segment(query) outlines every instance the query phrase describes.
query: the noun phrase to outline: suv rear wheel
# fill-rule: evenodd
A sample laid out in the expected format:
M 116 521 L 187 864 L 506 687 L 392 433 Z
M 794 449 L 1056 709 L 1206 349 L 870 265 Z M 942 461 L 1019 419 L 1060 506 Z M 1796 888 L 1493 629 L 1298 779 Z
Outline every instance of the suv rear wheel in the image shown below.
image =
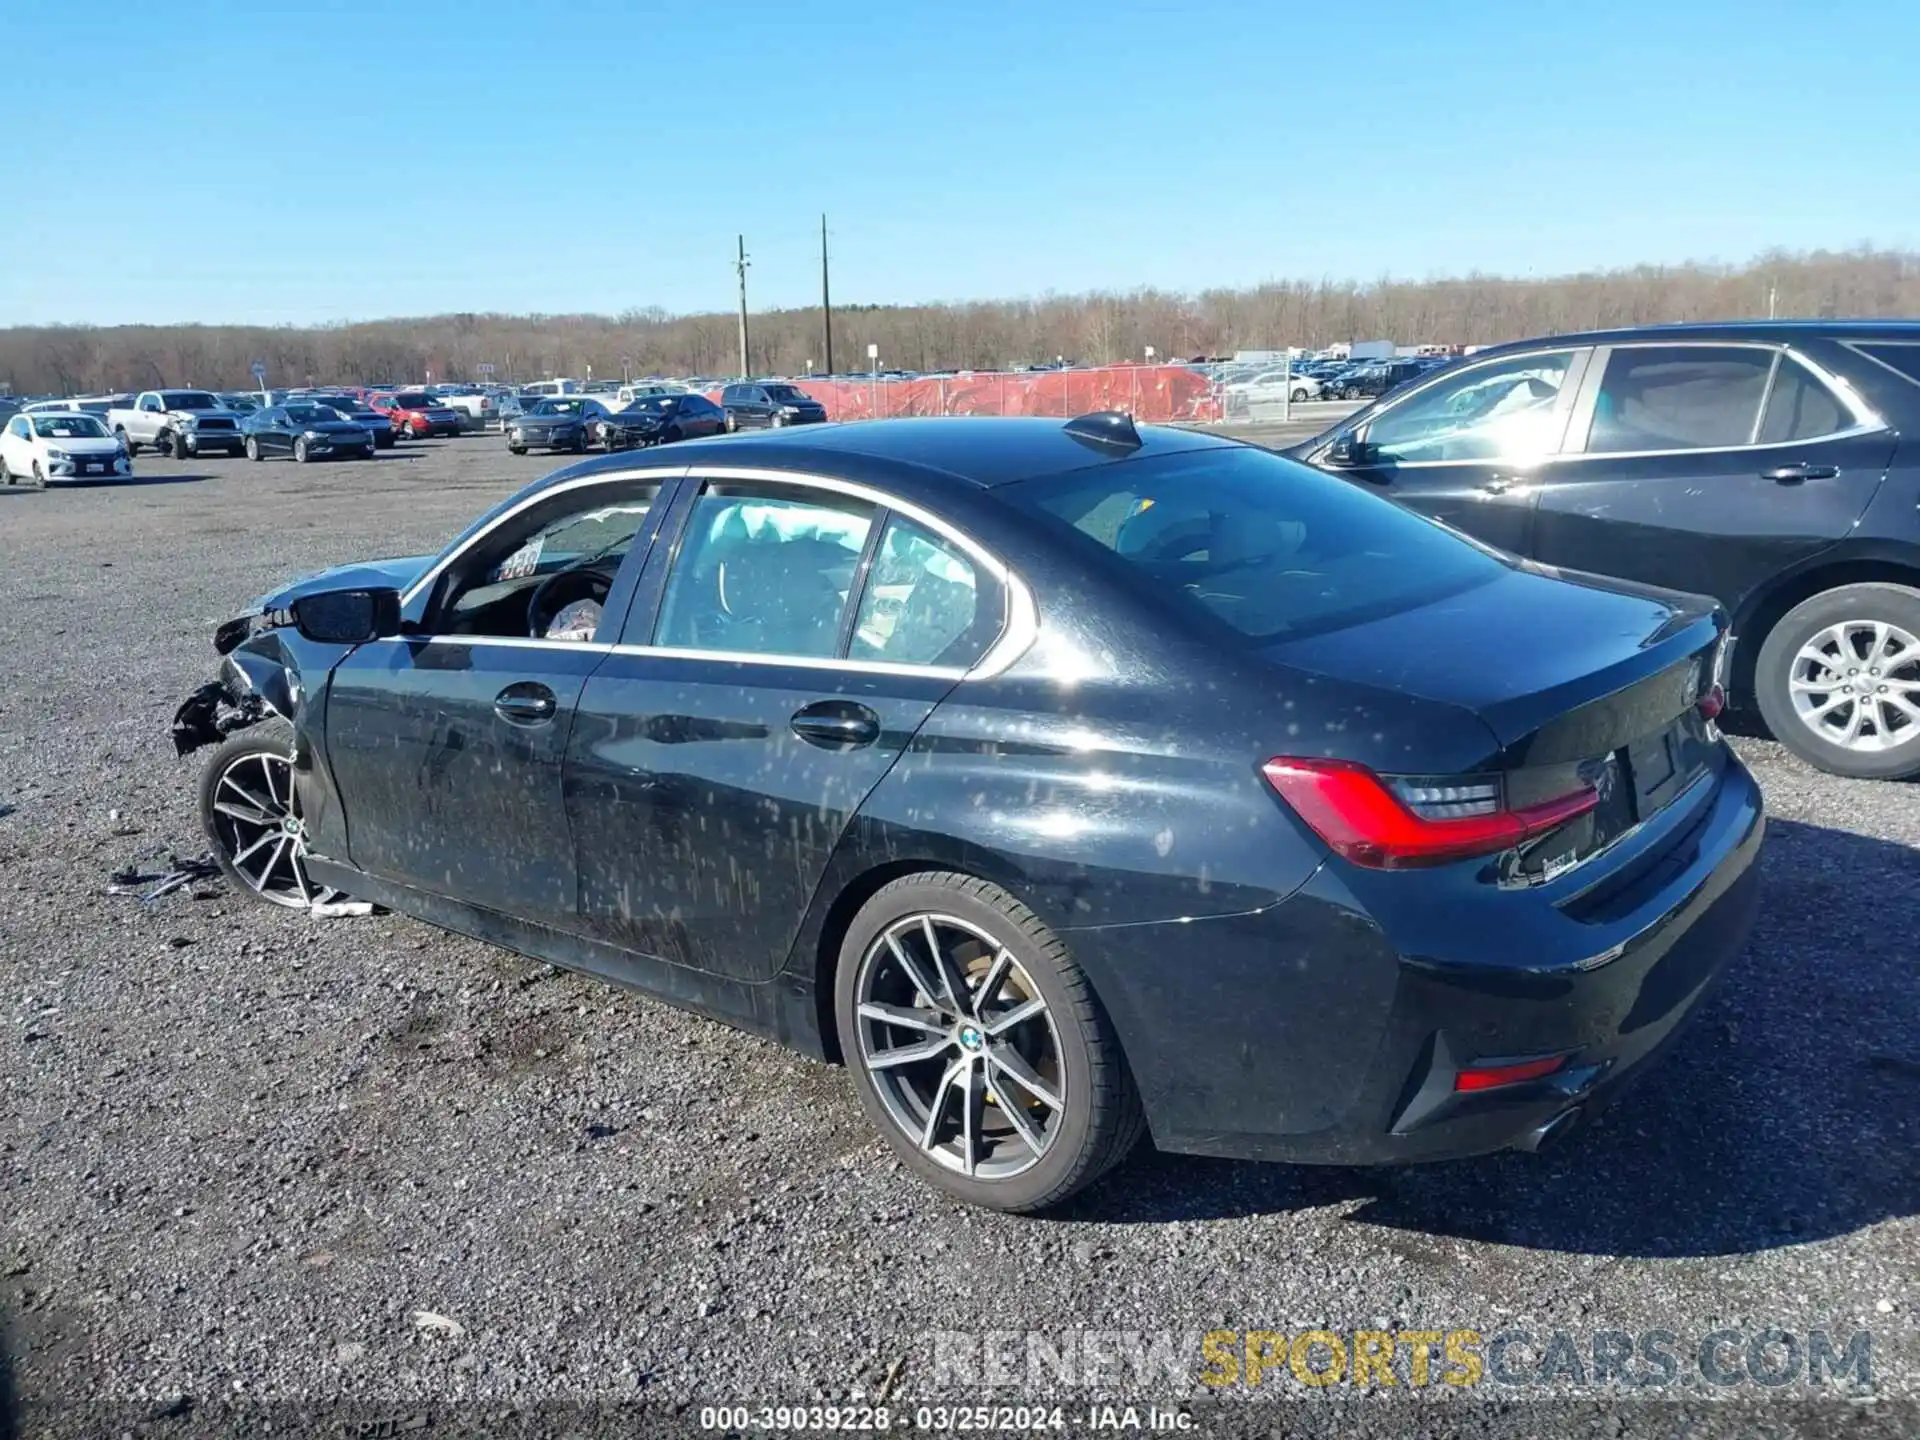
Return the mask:
M 1920 590 L 1882 582 L 1842 586 L 1816 595 L 1792 609 L 1769 632 L 1757 657 L 1754 681 L 1759 708 L 1776 740 L 1828 773 L 1857 778 L 1894 779 L 1920 774 Z
M 888 1143 L 910 1168 L 936 1187 L 969 1203 L 1022 1214 L 1054 1206 L 1096 1180 L 1132 1150 L 1145 1130 L 1141 1105 L 1117 1038 L 1081 970 L 1057 936 L 1016 898 L 986 881 L 954 872 L 907 876 L 880 889 L 857 915 L 842 944 L 834 987 L 838 1034 L 862 1106 Z

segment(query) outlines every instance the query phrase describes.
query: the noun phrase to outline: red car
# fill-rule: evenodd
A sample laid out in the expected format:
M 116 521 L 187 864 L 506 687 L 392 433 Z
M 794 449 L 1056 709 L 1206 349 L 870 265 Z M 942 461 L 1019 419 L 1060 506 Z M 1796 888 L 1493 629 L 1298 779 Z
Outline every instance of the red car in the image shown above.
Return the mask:
M 387 415 L 396 437 L 405 436 L 416 439 L 439 435 L 458 435 L 463 429 L 463 418 L 460 412 L 445 405 L 425 392 L 406 391 L 389 394 L 375 394 L 369 402 L 373 408 Z

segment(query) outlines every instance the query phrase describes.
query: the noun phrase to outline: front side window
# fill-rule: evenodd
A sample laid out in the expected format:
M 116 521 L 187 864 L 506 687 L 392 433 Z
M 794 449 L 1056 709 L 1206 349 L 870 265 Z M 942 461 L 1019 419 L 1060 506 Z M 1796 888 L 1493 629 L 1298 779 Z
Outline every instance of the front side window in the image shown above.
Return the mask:
M 1354 484 L 1267 452 L 1234 446 L 1012 483 L 994 492 L 1053 524 L 1066 550 L 1127 588 L 1194 619 L 1208 616 L 1253 641 L 1282 640 L 1390 616 L 1490 582 L 1507 572 L 1503 561 L 1460 536 Z
M 1565 416 L 1559 402 L 1575 353 L 1564 351 L 1517 357 L 1484 365 L 1437 383 L 1393 406 L 1366 426 L 1367 458 L 1385 464 L 1499 459 L 1522 460 L 1550 455 L 1558 450 Z
M 1585 449 L 1590 453 L 1626 453 L 1738 447 L 1751 444 L 1774 362 L 1775 351 L 1754 347 L 1679 346 L 1629 346 L 1615 349 L 1607 360 Z
M 979 659 L 993 636 L 980 633 L 985 627 L 976 564 L 949 541 L 906 519 L 890 519 L 870 569 L 853 629 L 849 658 L 910 664 L 970 665 Z
M 625 479 L 558 493 L 485 530 L 442 574 L 430 628 L 437 633 L 573 640 L 592 639 L 614 579 L 645 522 L 659 491 L 657 482 Z
M 775 486 L 709 485 L 695 502 L 668 581 L 653 642 L 662 647 L 828 659 L 838 654 L 842 619 L 874 516 L 871 504 L 822 492 Z

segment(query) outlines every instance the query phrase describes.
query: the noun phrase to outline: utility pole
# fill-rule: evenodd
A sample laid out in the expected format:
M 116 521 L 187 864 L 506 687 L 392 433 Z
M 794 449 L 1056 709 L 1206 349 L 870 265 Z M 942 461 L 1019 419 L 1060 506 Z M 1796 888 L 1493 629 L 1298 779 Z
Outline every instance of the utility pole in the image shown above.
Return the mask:
M 738 255 L 736 266 L 739 279 L 739 349 L 740 379 L 745 380 L 750 378 L 746 273 L 749 263 L 744 247 L 744 235 L 738 236 Z
M 834 374 L 830 294 L 829 282 L 826 217 L 823 213 L 821 220 L 822 311 L 824 364 L 822 372 L 829 375 Z

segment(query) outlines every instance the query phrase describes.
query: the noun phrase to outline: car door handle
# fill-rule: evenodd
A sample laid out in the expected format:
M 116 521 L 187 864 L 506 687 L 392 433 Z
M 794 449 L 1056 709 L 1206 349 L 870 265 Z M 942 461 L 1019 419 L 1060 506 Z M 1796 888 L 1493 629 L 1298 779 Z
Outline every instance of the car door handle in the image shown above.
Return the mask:
M 553 717 L 557 709 L 556 696 L 546 686 L 532 682 L 522 682 L 509 686 L 496 696 L 494 708 L 499 716 L 510 723 L 521 725 L 534 725 L 543 723 Z
M 828 749 L 852 749 L 872 744 L 880 737 L 881 729 L 880 717 L 865 705 L 846 701 L 821 701 L 804 707 L 791 717 L 790 725 L 795 734 L 809 743 Z
M 1760 477 L 1782 484 L 1795 484 L 1810 480 L 1835 478 L 1839 473 L 1839 467 L 1828 464 L 1795 463 L 1762 471 Z

